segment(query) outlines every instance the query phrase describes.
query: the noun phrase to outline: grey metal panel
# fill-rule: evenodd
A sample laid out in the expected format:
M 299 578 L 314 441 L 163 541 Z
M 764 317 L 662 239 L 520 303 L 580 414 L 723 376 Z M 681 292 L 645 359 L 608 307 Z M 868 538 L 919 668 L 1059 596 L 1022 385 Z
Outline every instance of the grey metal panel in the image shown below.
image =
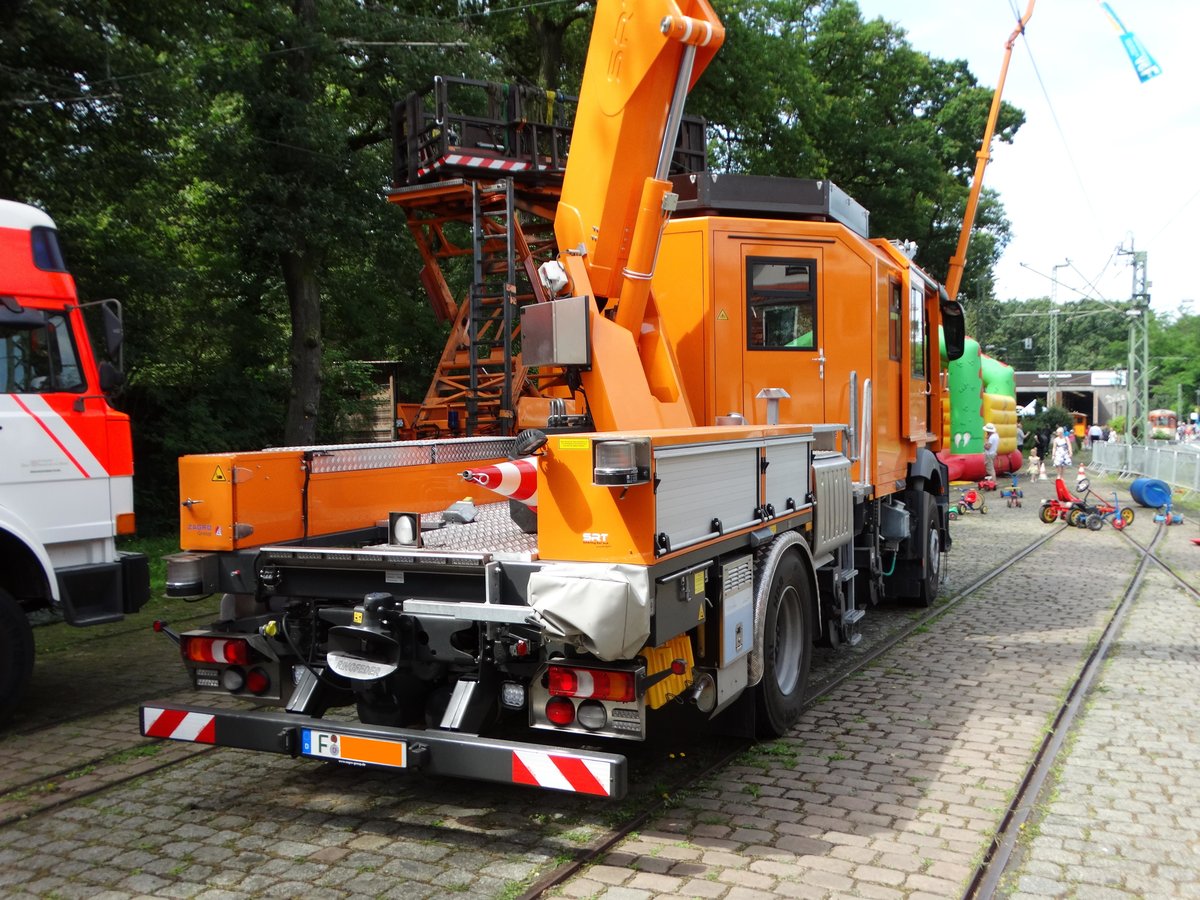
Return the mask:
M 728 667 L 737 659 L 749 653 L 753 645 L 753 558 L 749 555 L 737 558 L 722 567 L 722 596 L 720 642 L 720 664 L 722 668 Z
M 590 365 L 590 297 L 580 296 L 529 305 L 521 310 L 522 360 L 526 366 L 558 365 Z
M 655 647 L 678 635 L 695 628 L 703 618 L 703 607 L 706 601 L 707 569 L 713 564 L 710 560 L 657 580 L 655 585 L 654 606 L 651 635 L 648 641 Z
M 819 556 L 847 543 L 853 539 L 853 487 L 850 475 L 850 460 L 842 454 L 830 451 L 816 451 L 812 465 L 815 497 L 813 556 Z
M 836 185 L 828 181 L 794 178 L 701 172 L 672 178 L 673 188 L 679 197 L 678 216 L 706 214 L 710 211 L 733 215 L 738 214 L 750 216 L 765 215 L 777 218 L 817 218 L 839 222 L 863 237 L 869 237 L 869 211 Z
M 336 445 L 271 449 L 300 450 L 311 454 L 310 470 L 313 475 L 318 474 L 423 465 L 441 462 L 473 462 L 507 457 L 513 445 L 513 438 L 462 438 L 438 440 L 394 442 L 354 445 Z
M 698 448 L 687 454 L 656 455 L 656 476 L 659 480 L 656 496 L 656 533 L 665 533 L 674 547 L 712 534 L 712 519 L 720 519 L 725 532 L 756 523 L 754 512 L 758 504 L 758 452 L 754 446 L 732 447 L 722 446 L 718 448 Z
M 810 459 L 812 449 L 811 440 L 784 442 L 768 442 L 766 449 L 767 467 L 765 475 L 765 491 L 764 502 L 773 506 L 777 515 L 788 510 L 787 502 L 789 498 L 793 500 L 797 509 L 804 507 L 809 489 Z

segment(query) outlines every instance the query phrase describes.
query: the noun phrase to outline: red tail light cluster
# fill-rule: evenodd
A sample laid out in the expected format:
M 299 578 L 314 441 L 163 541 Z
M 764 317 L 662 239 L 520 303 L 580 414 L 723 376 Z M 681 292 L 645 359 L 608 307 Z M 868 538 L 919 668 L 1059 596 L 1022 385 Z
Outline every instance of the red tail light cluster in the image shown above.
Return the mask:
M 181 652 L 184 658 L 193 662 L 244 665 L 249 664 L 249 646 L 246 641 L 239 639 L 230 639 L 196 636 L 183 636 L 181 643 Z
M 632 672 L 579 668 L 551 665 L 548 669 L 548 689 L 552 697 L 570 697 L 623 702 L 632 702 L 635 695 L 635 680 Z

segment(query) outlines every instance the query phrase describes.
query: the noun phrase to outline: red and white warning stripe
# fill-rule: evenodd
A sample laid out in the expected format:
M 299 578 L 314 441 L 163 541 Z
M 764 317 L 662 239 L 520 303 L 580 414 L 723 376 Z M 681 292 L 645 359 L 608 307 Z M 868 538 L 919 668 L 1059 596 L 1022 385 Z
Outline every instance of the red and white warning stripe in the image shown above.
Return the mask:
M 474 482 L 497 493 L 523 503 L 533 509 L 537 509 L 537 472 L 536 457 L 530 456 L 510 461 L 469 469 L 460 474 L 465 480 Z
M 445 155 L 446 164 L 505 171 L 523 171 L 530 168 L 530 164 L 525 161 L 452 153 Z
M 144 707 L 142 711 L 143 715 L 143 733 L 148 737 L 162 738 L 211 744 L 215 743 L 215 715 L 195 713 L 178 710 Z
M 427 166 L 418 167 L 418 177 L 422 177 L 444 166 L 460 166 L 478 168 L 494 171 L 525 171 L 532 168 L 531 162 L 515 160 L 471 155 L 458 153 L 449 153 Z
M 512 781 L 516 783 L 563 791 L 608 796 L 612 794 L 613 764 L 599 760 L 528 750 L 513 751 L 512 764 Z

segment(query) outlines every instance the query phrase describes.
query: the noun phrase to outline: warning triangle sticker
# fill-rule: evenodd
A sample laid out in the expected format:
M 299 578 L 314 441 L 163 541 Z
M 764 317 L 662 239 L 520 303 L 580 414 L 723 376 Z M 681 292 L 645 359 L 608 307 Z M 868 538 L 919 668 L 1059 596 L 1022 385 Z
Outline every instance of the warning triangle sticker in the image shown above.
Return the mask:
M 219 464 L 215 469 L 211 479 L 212 482 L 227 482 L 228 480 Z
M 724 309 L 719 311 L 717 318 L 718 321 L 728 321 L 729 317 Z

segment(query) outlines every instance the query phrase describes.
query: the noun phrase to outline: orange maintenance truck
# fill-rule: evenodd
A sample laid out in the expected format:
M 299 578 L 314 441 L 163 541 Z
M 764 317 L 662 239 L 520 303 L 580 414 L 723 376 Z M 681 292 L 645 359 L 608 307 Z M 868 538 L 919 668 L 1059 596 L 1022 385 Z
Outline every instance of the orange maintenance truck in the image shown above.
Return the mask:
M 389 200 L 400 207 L 427 263 L 422 278 L 435 308 L 454 324 L 412 440 L 381 444 L 306 447 L 185 457 L 180 465 L 182 547 L 167 565 L 169 594 L 223 594 L 218 622 L 175 636 L 197 692 L 251 700 L 253 707 L 145 704 L 140 719 L 145 735 L 616 797 L 627 788 L 621 742 L 645 739 L 670 703 L 717 725 L 753 720 L 758 735 L 782 735 L 800 714 L 814 644 L 853 643 L 863 611 L 885 597 L 932 604 L 948 547 L 946 470 L 937 460 L 944 375 L 939 366 L 939 327 L 953 357 L 963 342 L 961 308 L 894 243 L 869 237 L 867 212 L 830 182 L 673 173 L 689 152 L 680 135 L 684 98 L 725 37 L 706 0 L 599 1 L 566 164 L 562 97 L 535 112 L 528 92 L 481 89 L 494 103 L 484 115 L 456 116 L 445 98 L 471 83 L 442 79 L 401 106 L 396 118 L 397 168 Z M 470 292 L 460 303 L 452 299 L 444 265 L 466 259 L 475 267 Z M 324 715 L 334 707 L 351 707 L 354 717 Z

